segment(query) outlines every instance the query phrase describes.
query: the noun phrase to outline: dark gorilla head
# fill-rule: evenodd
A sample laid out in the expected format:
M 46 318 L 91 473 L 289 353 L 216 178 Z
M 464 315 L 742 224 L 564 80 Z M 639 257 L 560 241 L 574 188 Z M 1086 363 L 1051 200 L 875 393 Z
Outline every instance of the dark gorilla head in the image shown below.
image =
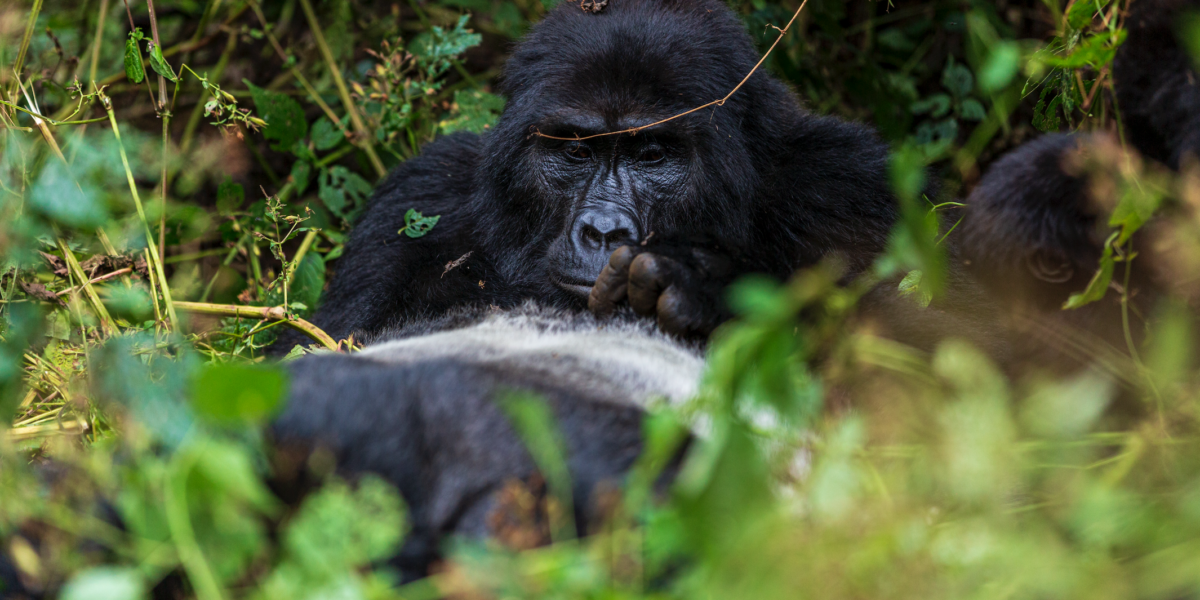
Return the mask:
M 789 121 L 800 114 L 796 102 L 782 85 L 763 74 L 756 74 L 723 107 L 713 107 L 637 132 L 574 141 L 551 138 L 581 138 L 646 125 L 671 117 L 726 95 L 752 68 L 759 58 L 739 19 L 721 2 L 713 0 L 619 0 L 597 15 L 566 2 L 535 27 L 507 64 L 503 87 L 510 104 L 487 141 L 481 180 L 488 182 L 479 206 L 480 235 L 493 252 L 502 272 L 514 277 L 533 254 L 541 257 L 555 285 L 582 300 L 614 249 L 655 236 L 702 235 L 736 248 L 750 241 L 749 201 L 761 192 L 764 170 L 780 142 L 774 132 L 789 129 Z M 524 245 L 523 251 L 512 251 L 515 239 Z

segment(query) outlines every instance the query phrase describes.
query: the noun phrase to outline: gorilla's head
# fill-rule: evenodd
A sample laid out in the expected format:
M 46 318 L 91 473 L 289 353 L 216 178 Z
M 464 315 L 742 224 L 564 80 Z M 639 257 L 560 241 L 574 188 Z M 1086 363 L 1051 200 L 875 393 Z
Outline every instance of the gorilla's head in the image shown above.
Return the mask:
M 494 249 L 507 248 L 509 256 L 539 256 L 555 285 L 582 300 L 614 249 L 655 236 L 702 235 L 736 248 L 748 239 L 750 227 L 747 205 L 758 194 L 763 168 L 777 145 L 776 134 L 799 112 L 797 103 L 780 83 L 759 72 L 725 103 L 632 133 L 601 135 L 656 123 L 725 96 L 750 72 L 759 58 L 739 19 L 719 0 L 618 0 L 598 15 L 583 11 L 575 2 L 565 2 L 529 33 L 507 65 L 503 87 L 509 105 L 488 140 L 480 179 L 488 183 L 481 221 L 489 224 L 480 232 Z M 505 252 L 494 252 L 503 262 Z

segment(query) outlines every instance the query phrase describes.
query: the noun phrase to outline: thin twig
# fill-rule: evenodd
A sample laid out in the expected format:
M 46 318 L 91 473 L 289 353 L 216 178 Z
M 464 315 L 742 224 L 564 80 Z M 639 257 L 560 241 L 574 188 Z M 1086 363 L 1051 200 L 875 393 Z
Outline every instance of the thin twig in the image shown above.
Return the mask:
M 602 137 L 626 134 L 635 134 L 641 131 L 688 115 L 712 106 L 723 106 L 726 102 L 730 98 L 743 87 L 746 82 L 755 74 L 788 32 L 807 4 L 808 0 L 804 0 L 785 27 L 781 29 L 775 27 L 780 33 L 775 41 L 746 76 L 724 97 L 667 118 L 648 124 L 619 131 L 600 133 L 582 137 L 557 137 L 544 134 L 535 129 L 531 135 L 548 139 L 567 141 L 580 141 Z M 307 0 L 300 0 L 304 2 L 307 6 Z
M 378 177 L 386 176 L 387 171 L 374 149 L 371 139 L 371 133 L 367 131 L 365 125 L 354 104 L 339 67 L 325 39 L 320 24 L 309 0 L 299 0 L 308 21 L 315 40 L 333 78 L 340 97 L 359 139 L 360 146 L 367 155 Z
M 133 271 L 133 267 L 126 267 L 95 278 L 88 281 L 89 284 L 94 284 L 106 281 L 113 278 L 129 273 Z M 82 286 L 79 286 L 58 292 L 56 295 L 61 297 L 78 291 L 83 288 Z

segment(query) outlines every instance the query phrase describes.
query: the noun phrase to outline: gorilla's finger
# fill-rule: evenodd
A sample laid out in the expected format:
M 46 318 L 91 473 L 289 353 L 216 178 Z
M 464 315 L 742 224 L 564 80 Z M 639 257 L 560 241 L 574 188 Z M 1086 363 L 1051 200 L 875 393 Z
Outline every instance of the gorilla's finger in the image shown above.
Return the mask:
M 635 255 L 633 248 L 628 246 L 623 246 L 614 252 L 610 257 L 609 264 L 600 272 L 589 296 L 588 306 L 591 311 L 598 316 L 605 317 L 610 316 L 615 310 L 617 304 L 625 299 L 629 277 L 629 269 Z
M 650 253 L 644 253 L 637 256 L 630 265 L 628 295 L 630 304 L 636 313 L 643 315 L 649 315 L 654 314 L 659 297 L 669 283 L 668 278 L 674 265 L 671 260 L 663 256 Z
M 694 328 L 690 317 L 692 313 L 689 309 L 685 294 L 677 286 L 671 285 L 659 297 L 656 304 L 657 312 L 657 321 L 660 329 L 669 334 L 680 336 L 685 336 L 691 333 Z

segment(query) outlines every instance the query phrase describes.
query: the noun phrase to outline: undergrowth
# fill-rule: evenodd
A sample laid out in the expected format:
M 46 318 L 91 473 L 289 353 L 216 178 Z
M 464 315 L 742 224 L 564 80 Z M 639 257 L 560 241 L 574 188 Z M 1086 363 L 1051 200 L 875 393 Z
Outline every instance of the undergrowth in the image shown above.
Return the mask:
M 647 448 L 599 535 L 520 552 L 494 544 L 459 543 L 438 575 L 403 586 L 382 562 L 403 541 L 405 513 L 398 493 L 379 480 L 335 480 L 291 513 L 261 484 L 266 462 L 260 430 L 286 396 L 287 377 L 262 354 L 283 326 L 309 333 L 314 348 L 353 349 L 307 323 L 353 222 L 379 178 L 437 136 L 459 130 L 486 132 L 505 104 L 492 88 L 509 44 L 545 13 L 552 0 L 435 0 L 389 4 L 342 0 L 31 1 L 0 3 L 0 434 L 0 540 L 31 586 L 70 598 L 134 599 L 167 588 L 200 598 L 517 598 L 1200 597 L 1200 398 L 1186 297 L 1162 307 L 1144 347 L 1129 347 L 1130 361 L 1065 379 L 1012 380 L 966 342 L 948 341 L 930 356 L 873 336 L 850 317 L 861 288 L 836 286 L 833 267 L 814 269 L 784 284 L 743 281 L 732 296 L 740 318 L 718 332 L 701 396 L 679 409 L 658 411 L 646 422 Z M 1122 1 L 813 0 L 766 64 L 816 111 L 871 121 L 898 149 L 892 175 L 906 214 L 874 276 L 907 275 L 901 287 L 925 304 L 944 278 L 945 256 L 929 216 L 972 184 L 988 161 L 1041 131 L 1115 129 L 1110 62 L 1123 36 Z M 1114 158 L 1112 239 L 1094 283 L 1071 300 L 1077 307 L 1127 292 L 1111 280 L 1116 262 L 1137 260 L 1130 236 L 1163 206 L 1200 206 L 1200 175 L 1174 176 Z M 546 473 L 557 473 L 554 426 L 530 399 L 509 412 Z M 764 50 L 800 3 L 730 0 Z M 653 493 L 657 473 L 696 421 L 707 430 L 667 498 Z M 1182 273 L 1200 264 L 1200 221 L 1171 222 Z M 919 196 L 928 165 L 949 182 L 943 200 Z M 415 238 L 437 225 L 437 215 L 412 214 L 403 235 Z M 1133 398 L 1138 410 L 1118 411 L 1118 399 Z

